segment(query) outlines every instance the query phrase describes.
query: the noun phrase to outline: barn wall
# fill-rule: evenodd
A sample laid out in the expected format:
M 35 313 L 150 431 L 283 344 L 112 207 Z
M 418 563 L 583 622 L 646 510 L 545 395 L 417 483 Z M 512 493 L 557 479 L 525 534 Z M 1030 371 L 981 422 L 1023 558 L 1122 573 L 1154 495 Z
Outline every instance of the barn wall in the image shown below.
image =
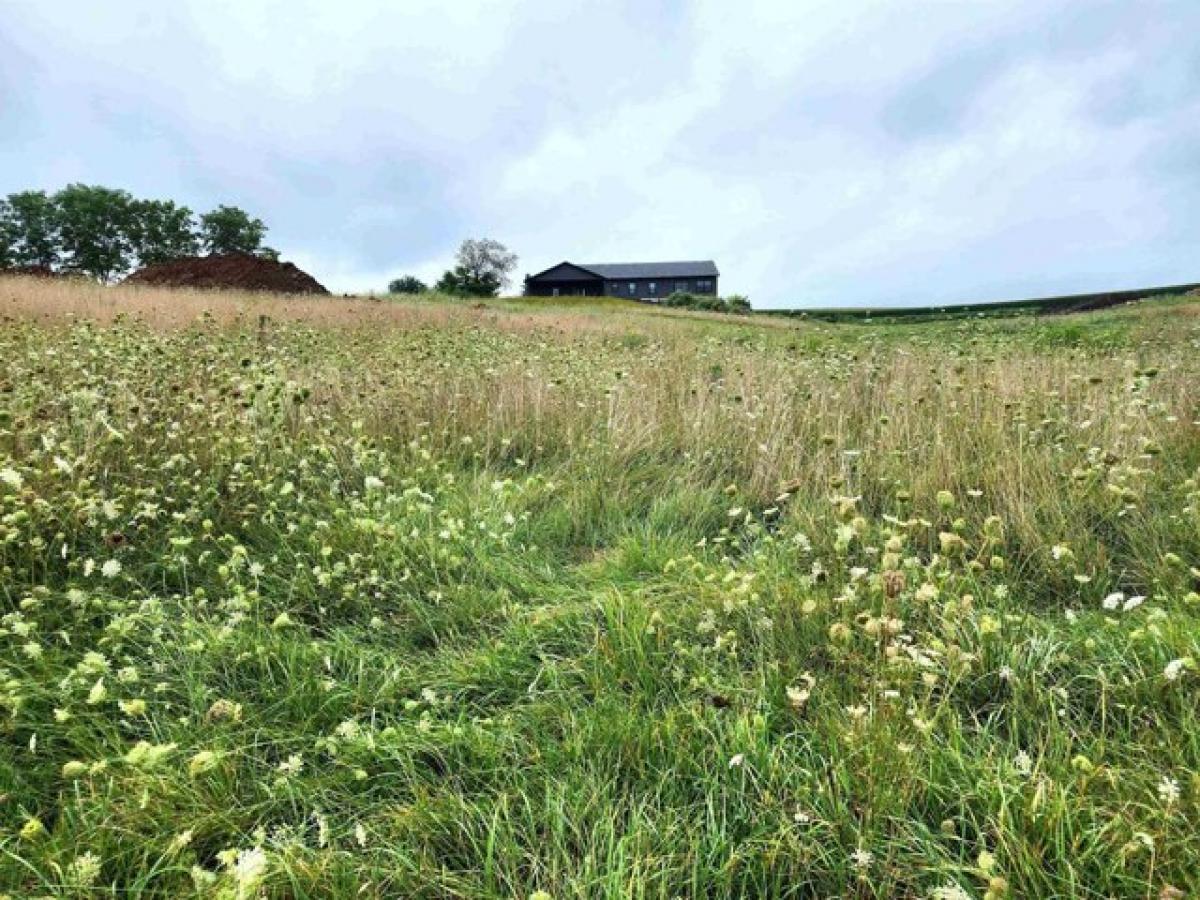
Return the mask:
M 693 278 L 614 279 L 606 279 L 604 293 L 609 296 L 643 300 L 662 300 L 677 290 L 704 295 L 717 295 L 718 280 L 715 276 L 707 279 Z M 708 281 L 710 286 L 706 288 L 698 287 L 700 281 Z M 630 293 L 629 284 L 634 284 L 634 291 Z M 652 292 L 651 285 L 655 287 Z

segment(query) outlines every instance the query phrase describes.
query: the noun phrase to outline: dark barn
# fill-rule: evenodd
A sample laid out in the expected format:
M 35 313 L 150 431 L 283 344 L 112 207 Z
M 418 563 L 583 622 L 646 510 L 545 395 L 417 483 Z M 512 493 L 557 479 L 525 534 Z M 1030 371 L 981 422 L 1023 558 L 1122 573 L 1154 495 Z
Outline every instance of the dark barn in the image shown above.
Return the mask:
M 565 261 L 542 272 L 525 278 L 525 295 L 530 296 L 610 296 L 649 302 L 659 302 L 676 291 L 717 296 L 719 272 L 713 260 L 700 261 L 636 263 L 575 264 Z

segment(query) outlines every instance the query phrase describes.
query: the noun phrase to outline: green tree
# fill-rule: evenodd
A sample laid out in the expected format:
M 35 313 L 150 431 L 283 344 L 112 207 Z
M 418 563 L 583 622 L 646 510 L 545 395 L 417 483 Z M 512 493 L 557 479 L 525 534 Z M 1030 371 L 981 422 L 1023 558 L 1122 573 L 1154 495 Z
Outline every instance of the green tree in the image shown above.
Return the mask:
M 192 212 L 188 207 L 177 205 L 173 201 L 142 200 L 134 202 L 133 213 L 133 240 L 135 252 L 140 265 L 154 264 L 184 257 L 195 256 L 199 253 L 200 242 Z
M 472 273 L 461 265 L 444 273 L 440 280 L 434 286 L 435 291 L 442 293 L 465 297 L 497 297 L 501 284 L 500 277 L 490 273 L 479 275 Z
M 262 245 L 267 229 L 262 220 L 250 217 L 245 211 L 233 206 L 222 205 L 200 217 L 201 241 L 205 250 L 211 254 L 222 254 L 241 253 L 269 256 L 278 254 Z
M 53 198 L 58 224 L 59 245 L 65 270 L 86 274 L 106 282 L 128 270 L 133 257 L 134 245 L 134 200 L 128 192 L 95 185 L 72 184 L 56 193 Z
M 7 199 L 0 199 L 0 270 L 6 269 L 14 265 L 15 251 L 15 238 L 11 225 L 11 212 Z
M 518 257 L 498 241 L 486 238 L 464 240 L 456 254 L 456 264 L 453 270 L 447 271 L 435 286 L 438 291 L 461 296 L 482 297 L 496 296 L 500 289 L 508 283 L 508 275 L 517 265 Z
M 406 275 L 388 282 L 388 294 L 417 294 L 426 292 L 428 289 L 427 285 L 414 276 Z
M 45 191 L 24 191 L 8 195 L 0 211 L 0 229 L 8 246 L 9 266 L 35 266 L 51 268 L 59 262 L 58 221 L 55 205 Z

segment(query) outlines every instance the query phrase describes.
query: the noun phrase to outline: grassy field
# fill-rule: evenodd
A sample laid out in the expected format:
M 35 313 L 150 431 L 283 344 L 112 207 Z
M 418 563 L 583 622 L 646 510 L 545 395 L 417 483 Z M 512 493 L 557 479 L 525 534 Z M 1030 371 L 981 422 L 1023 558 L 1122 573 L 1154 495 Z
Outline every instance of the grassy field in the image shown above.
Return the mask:
M 1101 293 L 1034 298 L 1011 301 L 920 307 L 815 309 L 802 309 L 785 311 L 763 311 L 768 315 L 780 315 L 839 323 L 854 322 L 884 324 L 917 320 L 926 322 L 951 320 L 968 316 L 982 318 L 1074 313 L 1099 310 L 1130 303 L 1167 296 L 1200 293 L 1200 284 L 1187 284 L 1168 287 L 1157 287 Z
M 625 304 L 261 299 L 3 280 L 0 296 L 0 895 L 84 897 L 674 898 L 681 897 L 1183 898 L 1200 891 L 1200 299 L 1165 300 L 1080 316 L 870 326 L 673 313 Z

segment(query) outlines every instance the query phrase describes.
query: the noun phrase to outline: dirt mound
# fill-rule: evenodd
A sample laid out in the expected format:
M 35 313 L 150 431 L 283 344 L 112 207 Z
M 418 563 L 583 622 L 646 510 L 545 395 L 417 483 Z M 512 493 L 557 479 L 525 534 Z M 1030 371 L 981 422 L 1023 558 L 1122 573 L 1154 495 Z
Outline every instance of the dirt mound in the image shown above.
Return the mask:
M 328 290 L 312 277 L 291 263 L 243 254 L 231 254 L 183 258 L 164 263 L 147 266 L 135 272 L 125 279 L 125 284 L 182 287 L 204 289 L 225 289 L 300 294 L 329 294 Z

